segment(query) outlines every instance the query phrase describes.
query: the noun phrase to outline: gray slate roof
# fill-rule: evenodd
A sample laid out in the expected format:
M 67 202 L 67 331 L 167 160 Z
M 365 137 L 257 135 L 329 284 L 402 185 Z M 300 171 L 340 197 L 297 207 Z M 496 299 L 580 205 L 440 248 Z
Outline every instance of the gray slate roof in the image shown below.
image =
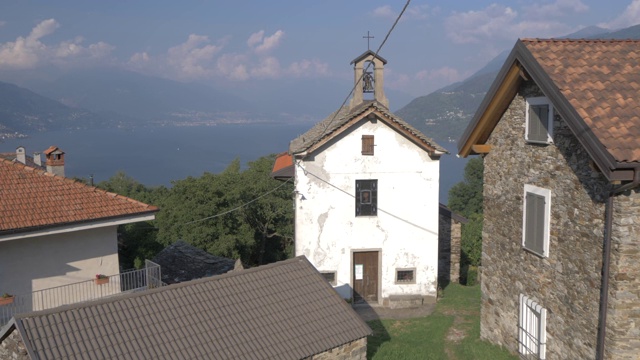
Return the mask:
M 392 113 L 383 105 L 375 100 L 367 100 L 352 109 L 348 106 L 344 106 L 315 125 L 308 131 L 302 135 L 291 141 L 289 151 L 292 154 L 304 152 L 314 145 L 327 137 L 331 137 L 335 131 L 339 129 L 357 116 L 376 111 L 380 113 L 383 121 L 392 122 L 400 125 L 403 130 L 419 138 L 423 143 L 441 153 L 448 153 L 448 151 L 439 145 L 432 139 L 426 136 L 403 120 Z
M 31 359 L 261 359 L 300 359 L 314 355 L 371 334 L 371 329 L 323 278 L 304 256 L 250 269 L 168 286 L 147 291 L 108 298 L 93 302 L 66 306 L 49 310 L 18 315 L 0 333 L 0 342 L 17 329 L 25 344 Z
M 182 240 L 178 241 L 164 249 L 151 260 L 160 265 L 162 272 L 162 281 L 168 284 L 172 284 L 226 273 L 234 269 L 235 261 L 227 258 L 212 255 L 203 250 L 193 246 Z

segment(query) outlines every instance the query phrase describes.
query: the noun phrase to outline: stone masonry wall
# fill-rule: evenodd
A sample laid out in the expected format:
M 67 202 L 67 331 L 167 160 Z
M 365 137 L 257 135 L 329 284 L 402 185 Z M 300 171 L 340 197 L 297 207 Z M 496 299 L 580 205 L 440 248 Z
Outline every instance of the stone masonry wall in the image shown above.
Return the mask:
M 30 356 L 28 354 L 20 336 L 18 331 L 14 330 L 11 334 L 0 343 L 0 359 L 23 360 L 30 360 Z
M 640 352 L 640 221 L 640 190 L 636 189 L 616 196 L 614 202 L 614 209 L 612 239 L 612 250 L 610 272 L 609 302 L 607 320 L 607 333 L 605 351 L 605 358 L 610 359 L 637 359 Z
M 450 282 L 458 283 L 460 274 L 461 242 L 461 225 L 460 223 L 441 213 L 439 216 L 439 246 L 438 281 L 440 285 L 446 284 Z
M 595 358 L 600 293 L 605 199 L 609 186 L 604 176 L 590 166 L 588 155 L 568 128 L 566 122 L 556 115 L 553 126 L 553 144 L 546 145 L 530 144 L 525 141 L 525 97 L 544 96 L 533 82 L 524 82 L 519 91 L 488 140 L 493 150 L 485 157 L 484 188 L 483 268 L 481 320 L 481 337 L 518 353 L 518 325 L 519 297 L 521 293 L 534 299 L 547 310 L 547 359 L 591 359 Z M 551 203 L 549 256 L 545 259 L 522 248 L 523 202 L 525 183 L 551 190 Z
M 366 360 L 367 339 L 366 337 L 343 345 L 339 347 L 335 348 L 308 358 L 308 360 L 354 360 Z

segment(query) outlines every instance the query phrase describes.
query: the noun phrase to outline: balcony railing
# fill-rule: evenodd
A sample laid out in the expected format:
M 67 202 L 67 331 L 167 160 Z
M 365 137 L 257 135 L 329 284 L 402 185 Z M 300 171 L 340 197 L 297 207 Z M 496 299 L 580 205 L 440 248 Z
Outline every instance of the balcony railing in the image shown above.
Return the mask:
M 26 294 L 14 296 L 12 304 L 0 305 L 0 327 L 4 326 L 14 315 L 27 312 L 51 309 L 59 306 L 89 301 L 125 293 L 140 291 L 165 285 L 161 280 L 161 269 L 159 265 L 147 260 L 144 269 L 127 271 L 100 279 L 95 279 L 36 291 Z

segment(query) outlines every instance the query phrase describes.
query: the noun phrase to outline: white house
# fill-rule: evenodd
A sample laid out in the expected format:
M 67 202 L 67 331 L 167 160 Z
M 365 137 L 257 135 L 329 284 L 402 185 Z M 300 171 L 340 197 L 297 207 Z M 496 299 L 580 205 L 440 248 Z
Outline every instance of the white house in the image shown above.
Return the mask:
M 437 292 L 439 191 L 439 158 L 446 150 L 390 112 L 383 88 L 383 68 L 387 61 L 368 50 L 353 61 L 356 87 L 350 104 L 340 109 L 291 142 L 289 152 L 280 156 L 276 161 L 273 176 L 280 179 L 295 177 L 295 256 L 304 255 L 332 283 L 343 298 L 380 305 L 399 306 L 409 301 L 421 303 L 435 300 Z
M 26 165 L 19 161 L 11 161 L 0 158 L 0 294 L 24 295 L 40 290 L 91 280 L 98 274 L 111 275 L 120 273 L 117 243 L 117 226 L 123 224 L 154 219 L 157 208 L 128 198 L 104 191 L 44 170 Z M 64 153 L 53 147 L 49 153 L 57 155 L 55 166 L 64 166 Z M 75 302 L 71 299 L 65 302 Z

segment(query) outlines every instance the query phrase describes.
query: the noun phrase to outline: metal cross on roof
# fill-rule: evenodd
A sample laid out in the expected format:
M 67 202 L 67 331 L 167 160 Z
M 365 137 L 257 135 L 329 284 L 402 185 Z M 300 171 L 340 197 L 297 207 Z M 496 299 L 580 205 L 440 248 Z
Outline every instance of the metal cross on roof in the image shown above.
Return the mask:
M 374 38 L 374 36 L 371 36 L 369 33 L 369 31 L 367 31 L 367 35 L 362 37 L 367 39 L 367 42 L 368 50 L 370 50 L 370 39 Z

